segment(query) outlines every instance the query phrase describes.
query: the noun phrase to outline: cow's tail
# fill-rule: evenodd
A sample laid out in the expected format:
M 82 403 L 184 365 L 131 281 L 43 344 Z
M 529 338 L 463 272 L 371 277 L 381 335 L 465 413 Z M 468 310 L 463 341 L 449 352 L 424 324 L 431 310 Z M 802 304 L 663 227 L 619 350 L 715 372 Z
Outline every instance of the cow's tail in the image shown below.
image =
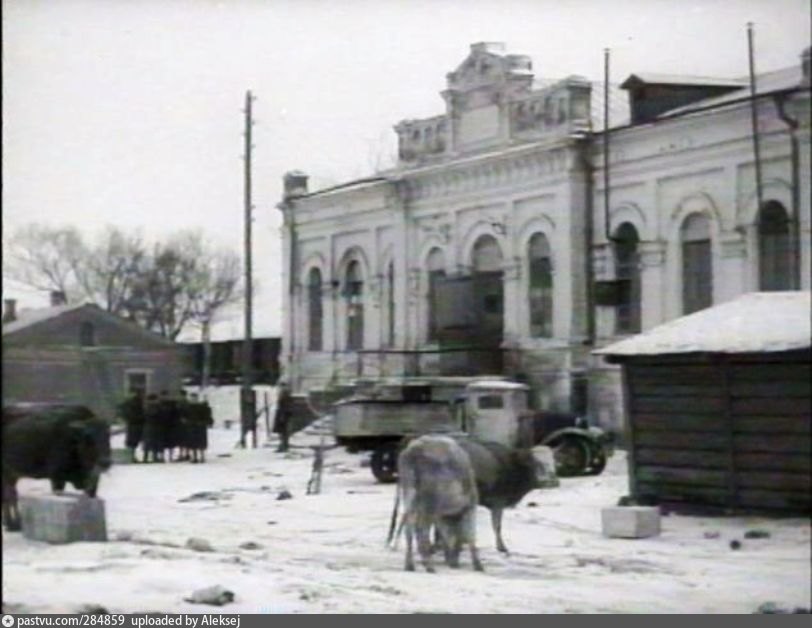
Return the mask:
M 394 547 L 400 532 L 400 528 L 397 524 L 400 499 L 400 487 L 399 483 L 396 487 L 395 496 L 395 500 L 391 517 L 389 530 L 387 538 L 387 546 Z

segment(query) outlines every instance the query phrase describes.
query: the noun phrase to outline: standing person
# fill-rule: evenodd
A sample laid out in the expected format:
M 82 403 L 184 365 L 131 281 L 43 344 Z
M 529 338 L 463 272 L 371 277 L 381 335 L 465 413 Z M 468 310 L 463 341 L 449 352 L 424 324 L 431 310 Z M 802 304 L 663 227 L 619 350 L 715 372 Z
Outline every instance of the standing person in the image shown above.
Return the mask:
M 191 396 L 191 401 L 189 405 L 189 412 L 191 424 L 190 435 L 190 449 L 193 463 L 201 463 L 205 462 L 205 452 L 208 443 L 207 432 L 208 428 L 213 426 L 213 421 L 211 409 L 206 400 L 198 401 L 197 395 L 193 393 Z
M 130 450 L 130 457 L 132 462 L 137 462 L 136 455 L 136 449 L 140 443 L 143 437 L 144 425 L 144 405 L 143 392 L 139 390 L 131 391 L 130 396 L 121 403 L 119 407 L 119 413 L 125 422 L 126 426 L 125 446 Z
M 178 398 L 176 403 L 177 423 L 177 430 L 175 441 L 179 449 L 178 461 L 191 461 L 191 454 L 193 447 L 192 443 L 193 439 L 194 422 L 193 415 L 194 414 L 193 403 L 188 400 L 186 390 L 180 389 L 178 394 Z
M 143 449 L 143 462 L 149 462 L 151 457 L 153 462 L 163 462 L 163 428 L 162 414 L 159 400 L 157 395 L 153 394 L 149 394 L 146 399 L 144 410 Z
M 289 439 L 290 425 L 292 410 L 292 396 L 289 386 L 285 380 L 279 380 L 274 421 L 273 432 L 279 434 L 280 442 L 276 452 L 286 452 L 289 448 Z
M 171 398 L 167 389 L 160 392 L 160 398 L 158 403 L 160 419 L 161 448 L 165 451 L 165 459 L 172 463 L 174 449 L 178 444 L 180 428 L 180 419 L 178 411 L 178 403 L 176 399 Z

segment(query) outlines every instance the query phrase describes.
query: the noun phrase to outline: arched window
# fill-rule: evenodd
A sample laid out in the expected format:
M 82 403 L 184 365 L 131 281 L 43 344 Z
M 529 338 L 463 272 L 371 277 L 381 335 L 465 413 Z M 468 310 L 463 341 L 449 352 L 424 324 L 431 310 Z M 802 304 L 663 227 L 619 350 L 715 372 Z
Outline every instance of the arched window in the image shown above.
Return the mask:
M 616 273 L 620 291 L 618 306 L 616 310 L 616 333 L 620 334 L 629 333 L 637 333 L 641 331 L 641 302 L 639 256 L 638 250 L 639 240 L 636 228 L 631 223 L 623 223 L 616 231 L 614 237 L 614 253 Z
M 530 331 L 531 337 L 553 337 L 553 288 L 551 254 L 549 243 L 545 235 L 536 232 L 531 238 L 528 244 L 528 266 L 529 270 L 528 293 Z
M 80 326 L 80 346 L 95 346 L 96 342 L 95 335 L 95 329 L 93 324 L 89 322 L 82 322 Z
M 387 346 L 391 347 L 395 345 L 395 316 L 396 312 L 395 293 L 395 277 L 394 262 L 390 262 L 387 267 L 386 282 L 386 307 L 387 319 L 386 342 Z
M 308 350 L 313 351 L 321 351 L 323 347 L 323 315 L 322 292 L 322 277 L 319 268 L 313 268 L 309 271 L 307 285 L 308 317 Z
M 348 265 L 346 270 L 344 288 L 344 295 L 346 306 L 347 325 L 346 346 L 347 350 L 357 350 L 363 347 L 364 320 L 363 289 L 363 280 L 360 265 L 357 261 L 351 261 Z
M 771 291 L 790 290 L 795 288 L 794 274 L 795 266 L 794 253 L 790 233 L 790 221 L 787 213 L 782 205 L 775 201 L 768 201 L 759 212 L 758 229 L 759 289 L 763 291 Z
M 686 219 L 681 228 L 683 312 L 687 314 L 709 307 L 712 303 L 713 288 L 712 277 L 712 261 L 710 223 L 706 216 L 697 213 L 691 215 Z
M 497 240 L 492 235 L 483 235 L 475 243 L 472 256 L 474 301 L 478 310 L 478 341 L 486 341 L 490 343 L 497 343 L 501 342 L 503 331 L 503 302 L 504 298 L 503 289 L 502 254 Z
M 428 326 L 427 341 L 432 342 L 438 341 L 439 328 L 438 313 L 440 289 L 440 283 L 445 279 L 445 265 L 443 253 L 440 249 L 434 248 L 430 253 L 427 259 L 428 287 L 427 296 L 427 316 Z

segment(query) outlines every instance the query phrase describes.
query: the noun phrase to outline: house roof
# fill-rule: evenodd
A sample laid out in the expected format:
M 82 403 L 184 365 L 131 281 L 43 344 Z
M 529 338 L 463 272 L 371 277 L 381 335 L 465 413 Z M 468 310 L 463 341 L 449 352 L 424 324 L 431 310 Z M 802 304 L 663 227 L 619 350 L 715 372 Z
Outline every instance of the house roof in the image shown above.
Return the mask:
M 119 325 L 124 326 L 152 341 L 168 345 L 175 345 L 172 341 L 158 334 L 145 329 L 114 314 L 105 311 L 96 305 L 91 303 L 64 305 L 31 309 L 24 309 L 19 312 L 16 320 L 2 325 L 2 336 L 6 337 L 75 311 L 84 310 L 99 318 L 103 318 Z
M 674 320 L 632 337 L 610 345 L 593 353 L 609 356 L 624 356 L 699 353 L 757 353 L 776 352 L 808 348 L 812 345 L 812 331 L 810 321 L 812 314 L 810 292 L 793 291 L 789 292 L 761 292 L 745 294 L 733 300 Z
M 81 309 L 91 304 L 75 304 L 29 309 L 23 309 L 18 312 L 17 317 L 14 321 L 2 324 L 2 336 L 12 334 L 40 323 L 46 321 L 56 318 L 66 313 Z
M 802 79 L 802 69 L 800 65 L 756 75 L 756 94 L 761 95 L 788 90 L 799 87 Z M 682 115 L 698 109 L 705 109 L 709 107 L 720 106 L 750 97 L 749 79 L 739 79 L 739 83 L 741 87 L 726 94 L 705 99 L 668 111 L 660 115 L 659 118 L 666 118 L 678 115 Z
M 700 86 L 709 87 L 725 87 L 736 88 L 747 87 L 747 80 L 700 76 L 686 75 L 677 75 L 654 73 L 633 73 L 621 84 L 621 88 L 627 88 L 635 84 L 664 85 Z

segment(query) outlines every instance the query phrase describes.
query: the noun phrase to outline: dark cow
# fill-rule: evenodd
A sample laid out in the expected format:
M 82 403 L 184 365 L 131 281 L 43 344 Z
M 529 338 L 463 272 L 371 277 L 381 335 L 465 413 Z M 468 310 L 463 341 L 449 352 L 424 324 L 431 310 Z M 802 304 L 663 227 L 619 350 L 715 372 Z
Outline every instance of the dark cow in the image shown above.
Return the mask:
M 446 561 L 453 567 L 458 566 L 460 552 L 463 544 L 469 544 L 474 570 L 483 571 L 475 544 L 477 493 L 476 482 L 468 455 L 455 440 L 445 436 L 425 435 L 412 441 L 401 453 L 398 460 L 399 477 L 398 490 L 404 502 L 403 524 L 405 528 L 407 544 L 405 566 L 406 570 L 414 571 L 413 540 L 416 535 L 421 561 L 427 572 L 434 572 L 429 534 L 432 526 L 436 527 L 446 547 Z
M 480 442 L 465 438 L 459 438 L 457 442 L 469 456 L 475 474 L 479 497 L 479 504 L 490 510 L 493 530 L 496 538 L 497 549 L 502 552 L 508 552 L 501 533 L 503 510 L 517 505 L 530 491 L 539 488 L 557 487 L 559 483 L 552 463 L 545 464 L 532 449 L 516 449 L 494 442 Z
M 507 554 L 508 550 L 502 537 L 502 516 L 504 509 L 515 506 L 531 491 L 538 488 L 547 488 L 559 486 L 551 456 L 546 463 L 540 459 L 540 453 L 530 449 L 514 449 L 498 443 L 476 441 L 460 435 L 454 438 L 459 447 L 467 453 L 475 475 L 479 505 L 487 507 L 491 513 L 491 519 L 498 550 Z M 390 545 L 399 535 L 403 524 L 402 520 L 395 534 L 395 527 L 397 519 L 398 500 L 396 499 L 390 526 L 388 541 Z
M 17 502 L 16 482 L 20 478 L 50 479 L 53 492 L 62 492 L 67 482 L 91 497 L 95 497 L 101 472 L 109 468 L 111 463 L 109 425 L 83 406 L 70 404 L 21 403 L 3 407 L 2 485 L 3 489 L 3 516 L 7 530 L 20 530 L 20 520 Z

